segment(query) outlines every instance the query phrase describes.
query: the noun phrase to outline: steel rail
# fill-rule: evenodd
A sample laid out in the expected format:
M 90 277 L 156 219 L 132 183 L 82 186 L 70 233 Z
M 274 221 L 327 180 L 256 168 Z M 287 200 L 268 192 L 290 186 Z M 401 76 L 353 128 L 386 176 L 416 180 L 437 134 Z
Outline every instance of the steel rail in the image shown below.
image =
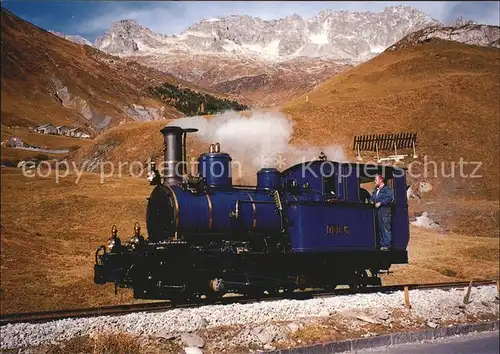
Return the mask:
M 325 297 L 337 295 L 344 295 L 356 293 L 362 294 L 367 293 L 387 293 L 404 290 L 406 286 L 408 290 L 429 289 L 446 289 L 468 287 L 471 281 L 417 284 L 400 284 L 380 286 L 369 286 L 353 291 L 349 289 L 336 289 L 328 292 L 315 290 L 294 292 L 287 294 L 281 294 L 281 296 L 264 296 L 260 298 L 241 296 L 234 296 L 222 298 L 216 301 L 212 302 L 200 300 L 196 302 L 177 304 L 167 301 L 109 306 L 89 308 L 36 312 L 0 314 L 0 326 L 18 323 L 39 323 L 72 318 L 83 318 L 103 316 L 122 315 L 140 312 L 157 312 L 177 308 L 193 308 L 211 304 L 216 304 L 249 303 L 263 301 L 273 301 L 285 299 L 310 299 L 316 297 Z M 492 279 L 490 280 L 473 280 L 472 286 L 478 286 L 489 285 L 497 283 L 499 279 Z

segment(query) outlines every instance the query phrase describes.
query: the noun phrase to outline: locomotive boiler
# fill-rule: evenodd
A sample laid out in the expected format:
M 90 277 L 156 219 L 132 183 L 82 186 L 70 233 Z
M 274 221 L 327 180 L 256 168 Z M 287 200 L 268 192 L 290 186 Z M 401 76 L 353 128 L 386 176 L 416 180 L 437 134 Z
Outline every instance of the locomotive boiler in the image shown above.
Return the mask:
M 380 285 L 379 272 L 388 271 L 392 264 L 408 262 L 406 247 L 409 239 L 409 228 L 405 170 L 387 166 L 334 162 L 324 158 L 295 165 L 281 172 L 273 168 L 262 168 L 257 173 L 256 186 L 233 185 L 231 170 L 232 159 L 229 154 L 221 152 L 219 144 L 212 144 L 208 151 L 198 157 L 198 175 L 187 174 L 186 161 L 186 135 L 197 130 L 166 125 L 161 131 L 165 142 L 163 175 L 152 165 L 150 183 L 155 186 L 148 200 L 146 216 L 147 238 L 143 237 L 138 224 L 130 241 L 122 243 L 115 226 L 107 246 L 100 246 L 95 254 L 94 282 L 98 284 L 113 283 L 117 286 L 133 288 L 135 298 L 165 298 L 175 300 L 202 297 L 217 298 L 229 292 L 255 296 L 290 292 L 296 289 L 315 288 L 333 288 L 343 283 L 355 290 L 370 285 Z M 394 193 L 392 206 L 392 250 L 379 251 L 375 207 L 362 198 L 362 184 L 372 181 L 376 173 L 383 174 Z

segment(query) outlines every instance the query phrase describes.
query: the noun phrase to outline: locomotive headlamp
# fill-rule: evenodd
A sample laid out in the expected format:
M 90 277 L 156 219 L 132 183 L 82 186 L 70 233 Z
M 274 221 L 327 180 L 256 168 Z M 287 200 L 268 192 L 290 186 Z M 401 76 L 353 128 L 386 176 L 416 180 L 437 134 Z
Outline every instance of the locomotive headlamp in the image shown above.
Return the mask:
M 140 234 L 140 230 L 141 230 L 140 226 L 138 222 L 136 222 L 134 226 L 134 236 L 138 237 Z
M 114 238 L 110 238 L 108 241 L 108 247 L 109 251 L 112 251 L 116 244 L 115 240 Z
M 113 225 L 112 228 L 112 236 L 108 241 L 108 248 L 111 252 L 114 248 L 118 248 L 121 246 L 121 242 L 117 234 L 118 231 L 116 225 Z
M 141 230 L 140 225 L 137 221 L 134 226 L 134 234 L 131 238 L 129 242 L 135 250 L 135 246 L 139 245 L 144 241 L 144 237 L 141 234 Z
M 116 225 L 113 225 L 111 230 L 112 236 L 108 241 L 108 247 L 109 251 L 112 251 L 116 244 L 115 238 L 117 237 L 117 230 L 118 232 Z
M 112 237 L 117 237 L 117 233 L 118 231 L 116 225 L 113 225 L 112 228 Z

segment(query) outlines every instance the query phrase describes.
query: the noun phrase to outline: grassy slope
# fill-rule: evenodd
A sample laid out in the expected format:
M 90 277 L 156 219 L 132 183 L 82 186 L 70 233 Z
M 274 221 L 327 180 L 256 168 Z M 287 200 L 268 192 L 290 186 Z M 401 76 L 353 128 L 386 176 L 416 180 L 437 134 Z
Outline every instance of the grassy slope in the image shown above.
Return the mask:
M 99 119 L 87 121 L 76 109 L 64 107 L 57 97 L 53 79 L 59 80 L 67 87 L 71 98 L 79 97 L 87 102 L 90 108 L 102 116 L 107 115 L 112 116 L 111 127 L 128 118 L 124 110 L 134 104 L 144 105 L 153 109 L 166 105 L 152 97 L 145 91 L 149 84 L 159 84 L 166 81 L 176 82 L 172 77 L 164 73 L 132 63 L 125 63 L 118 58 L 107 55 L 87 46 L 78 45 L 58 37 L 31 24 L 2 9 L 2 128 L 13 126 L 25 127 L 48 123 L 85 127 L 99 122 Z M 166 106 L 165 117 L 183 116 L 172 107 Z
M 109 237 L 112 224 L 116 224 L 122 237 L 127 239 L 126 234 L 132 234 L 134 222 L 139 221 L 145 231 L 146 198 L 151 190 L 147 181 L 132 178 L 107 180 L 101 185 L 98 174 L 85 174 L 76 185 L 76 176 L 61 179 L 60 183 L 56 183 L 54 176 L 45 178 L 27 178 L 22 175 L 20 169 L 3 168 L 1 178 L 2 195 L 1 206 L 1 267 L 2 271 L 1 288 L 1 312 L 25 311 L 82 306 L 89 306 L 130 300 L 131 296 L 128 292 L 120 291 L 119 296 L 115 298 L 112 286 L 96 287 L 92 283 L 94 255 L 95 248 L 99 245 L 104 244 Z
M 67 88 L 71 98 L 79 97 L 85 100 L 91 109 L 102 116 L 107 115 L 113 117 L 109 127 L 115 126 L 125 119 L 131 120 L 125 111 L 134 104 L 152 108 L 165 107 L 164 118 L 184 116 L 173 107 L 164 103 L 151 95 L 146 89 L 150 86 L 157 86 L 166 82 L 199 92 L 216 96 L 225 99 L 235 99 L 230 95 L 222 94 L 212 90 L 202 88 L 174 77 L 164 72 L 140 65 L 136 61 L 125 60 L 109 55 L 89 46 L 78 45 L 52 34 L 21 19 L 2 7 L 2 127 L 19 126 L 25 127 L 48 123 L 82 127 L 96 122 L 87 120 L 73 108 L 65 108 L 57 96 L 53 79 L 60 80 Z
M 406 132 L 417 132 L 419 160 L 425 155 L 435 161 L 459 161 L 461 156 L 467 161 L 482 161 L 481 171 L 484 178 L 476 179 L 458 180 L 441 189 L 446 193 L 462 192 L 467 195 L 497 199 L 499 191 L 498 151 L 499 147 L 500 97 L 500 83 L 498 79 L 500 72 L 499 50 L 438 40 L 426 44 L 384 53 L 369 61 L 338 75 L 307 95 L 308 101 L 302 96 L 288 103 L 284 109 L 296 123 L 294 141 L 314 141 L 318 143 L 338 143 L 351 150 L 354 135 Z M 465 173 L 471 174 L 472 169 L 466 167 Z M 450 171 L 450 164 L 446 164 L 446 171 Z M 441 181 L 432 181 L 439 186 Z

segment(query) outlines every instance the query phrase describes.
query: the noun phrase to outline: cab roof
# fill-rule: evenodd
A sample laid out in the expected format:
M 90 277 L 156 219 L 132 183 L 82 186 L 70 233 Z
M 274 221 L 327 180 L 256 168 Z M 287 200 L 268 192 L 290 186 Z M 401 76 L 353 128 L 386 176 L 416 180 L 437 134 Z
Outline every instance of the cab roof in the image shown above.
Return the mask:
M 333 165 L 337 170 L 346 168 L 350 168 L 354 169 L 359 177 L 361 183 L 372 182 L 376 173 L 382 174 L 385 178 L 390 179 L 395 175 L 401 175 L 406 173 L 407 168 L 403 167 L 396 167 L 387 165 L 375 164 L 366 164 L 354 162 L 344 162 L 325 160 L 327 161 L 316 160 L 296 164 L 281 172 L 283 176 L 291 173 L 302 168 L 306 165 L 310 167 L 320 166 L 325 163 Z

